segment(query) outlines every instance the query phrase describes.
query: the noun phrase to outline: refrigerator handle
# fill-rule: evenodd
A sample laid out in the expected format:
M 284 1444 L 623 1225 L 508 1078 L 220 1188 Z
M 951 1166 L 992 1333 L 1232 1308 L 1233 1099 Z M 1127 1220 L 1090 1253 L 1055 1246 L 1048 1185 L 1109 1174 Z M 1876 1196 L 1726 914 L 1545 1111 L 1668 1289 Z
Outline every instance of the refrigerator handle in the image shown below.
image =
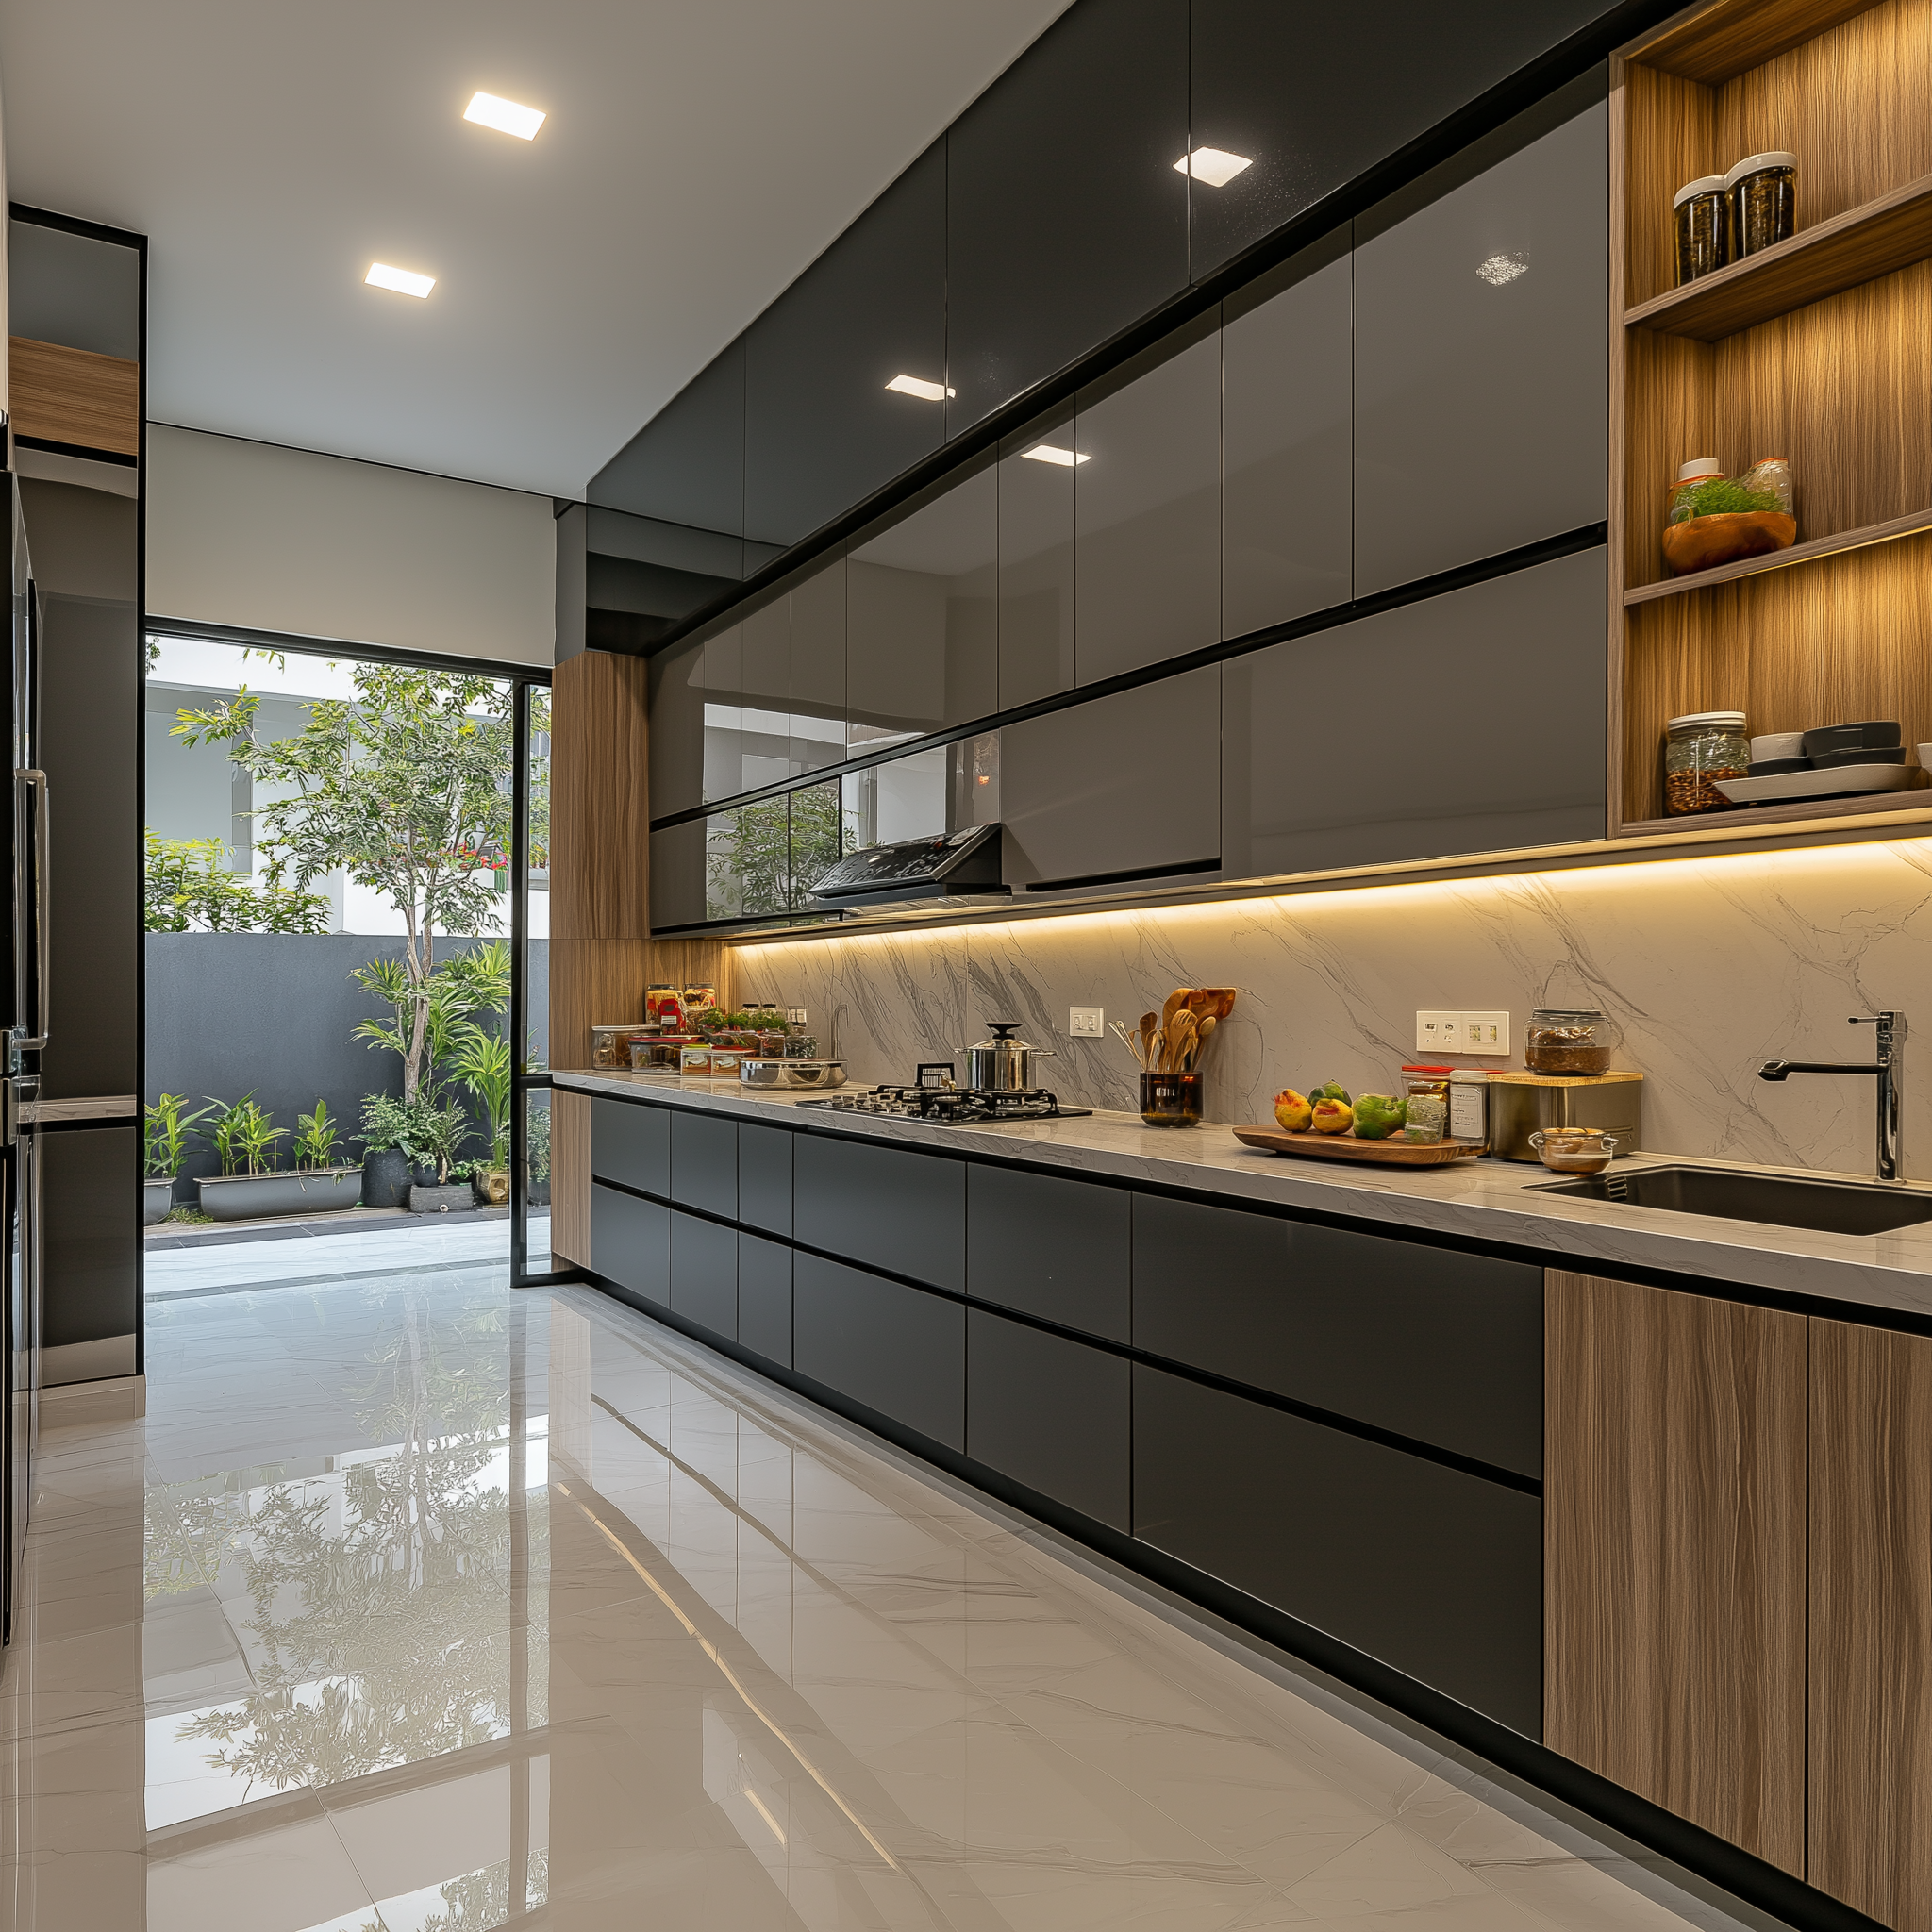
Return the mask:
M 30 1037 L 17 1037 L 13 1045 L 22 1050 L 39 1050 L 47 1046 L 50 1037 L 51 985 L 50 980 L 51 949 L 48 912 L 48 876 L 50 870 L 49 812 L 49 787 L 45 772 L 33 768 L 16 769 L 15 779 L 25 781 L 34 792 L 34 876 L 32 893 L 36 960 L 36 1033 Z

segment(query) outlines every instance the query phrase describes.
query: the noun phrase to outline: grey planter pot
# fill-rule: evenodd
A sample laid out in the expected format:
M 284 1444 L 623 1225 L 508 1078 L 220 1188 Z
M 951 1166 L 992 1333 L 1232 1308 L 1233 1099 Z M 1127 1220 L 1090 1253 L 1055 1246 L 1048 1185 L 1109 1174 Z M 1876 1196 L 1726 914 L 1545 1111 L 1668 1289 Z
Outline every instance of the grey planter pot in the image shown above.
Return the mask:
M 363 1163 L 362 1205 L 373 1208 L 397 1208 L 405 1206 L 411 1180 L 411 1165 L 408 1156 L 399 1150 L 390 1149 L 367 1154 Z
M 443 1186 L 412 1185 L 409 1191 L 408 1206 L 412 1214 L 434 1214 L 473 1209 L 476 1204 L 470 1181 L 465 1180 Z
M 362 1176 L 359 1167 L 300 1173 L 285 1173 L 202 1179 L 198 1185 L 201 1209 L 219 1222 L 334 1211 L 357 1207 L 362 1192 Z
M 174 1176 L 143 1177 L 142 1225 L 147 1226 L 156 1225 L 164 1221 L 173 1205 Z

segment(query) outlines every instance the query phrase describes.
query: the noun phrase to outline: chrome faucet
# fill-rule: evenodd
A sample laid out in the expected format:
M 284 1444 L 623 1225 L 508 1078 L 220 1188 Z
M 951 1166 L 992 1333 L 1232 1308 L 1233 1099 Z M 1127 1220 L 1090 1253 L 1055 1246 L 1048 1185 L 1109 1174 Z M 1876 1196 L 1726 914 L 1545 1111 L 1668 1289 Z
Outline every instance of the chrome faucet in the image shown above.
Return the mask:
M 1874 1016 L 1853 1016 L 1848 1024 L 1871 1024 L 1876 1026 L 1876 1058 L 1873 1063 L 1836 1063 L 1767 1060 L 1757 1072 L 1760 1079 L 1782 1082 L 1791 1074 L 1846 1074 L 1876 1076 L 1876 1178 L 1883 1183 L 1902 1179 L 1900 1161 L 1900 1051 L 1907 1030 L 1904 1014 L 1889 1010 Z

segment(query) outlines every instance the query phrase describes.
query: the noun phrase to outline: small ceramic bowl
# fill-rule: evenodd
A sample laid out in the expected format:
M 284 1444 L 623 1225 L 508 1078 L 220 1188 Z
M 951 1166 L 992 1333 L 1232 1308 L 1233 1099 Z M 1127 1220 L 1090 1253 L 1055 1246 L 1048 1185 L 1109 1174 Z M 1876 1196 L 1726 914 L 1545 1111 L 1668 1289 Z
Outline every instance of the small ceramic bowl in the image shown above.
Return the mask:
M 1545 1167 L 1556 1173 L 1590 1174 L 1599 1173 L 1610 1163 L 1618 1144 L 1618 1137 L 1598 1128 L 1543 1128 L 1529 1134 L 1528 1142 Z

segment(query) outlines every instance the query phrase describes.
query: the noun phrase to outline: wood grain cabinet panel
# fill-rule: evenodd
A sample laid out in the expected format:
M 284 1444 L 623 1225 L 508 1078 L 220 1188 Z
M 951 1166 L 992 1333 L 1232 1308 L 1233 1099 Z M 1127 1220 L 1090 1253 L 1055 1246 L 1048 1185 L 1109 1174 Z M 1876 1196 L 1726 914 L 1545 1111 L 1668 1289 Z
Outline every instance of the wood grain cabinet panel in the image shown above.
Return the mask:
M 1593 1770 L 1795 1874 L 1805 1871 L 1807 1342 L 1805 1317 L 1551 1270 L 1546 1280 L 1545 1611 L 1545 1742 Z
M 1809 1735 L 1808 1879 L 1811 1884 L 1890 1926 L 1932 1924 L 1932 1340 L 1818 1319 L 1811 1323 L 1810 1405 Z

